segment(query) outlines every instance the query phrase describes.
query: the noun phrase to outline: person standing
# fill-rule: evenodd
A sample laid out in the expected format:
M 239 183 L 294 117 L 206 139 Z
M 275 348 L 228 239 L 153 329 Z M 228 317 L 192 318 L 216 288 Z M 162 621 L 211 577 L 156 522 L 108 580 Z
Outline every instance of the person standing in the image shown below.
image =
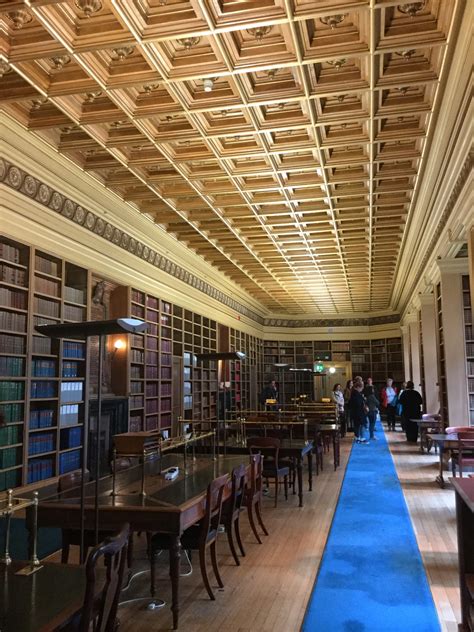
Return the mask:
M 381 401 L 382 405 L 386 412 L 387 420 L 388 430 L 395 430 L 396 417 L 397 395 L 397 389 L 393 385 L 393 378 L 386 378 L 386 386 L 382 388 L 381 395 Z
M 414 389 L 414 384 L 412 381 L 408 381 L 404 390 L 399 399 L 402 410 L 402 423 L 405 430 L 407 441 L 411 443 L 416 443 L 418 438 L 418 424 L 411 420 L 421 419 L 422 415 L 421 408 L 423 401 L 419 392 Z
M 262 404 L 266 406 L 266 410 L 276 410 L 278 401 L 278 389 L 275 380 L 272 380 L 269 384 L 264 387 L 262 391 L 260 400 Z M 267 400 L 275 400 L 275 404 L 267 404 Z
M 349 402 L 351 397 L 353 385 L 353 380 L 348 380 L 345 388 L 343 392 L 345 412 L 346 422 L 346 430 L 352 430 L 353 425 L 352 423 L 350 411 L 349 406 Z
M 364 397 L 362 393 L 364 386 L 363 381 L 355 380 L 351 393 L 351 397 L 349 401 L 349 406 L 350 414 L 354 427 L 354 438 L 357 443 L 365 443 L 367 442 L 364 436 L 364 429 L 366 422 L 367 412 L 367 408 Z
M 344 437 L 346 432 L 345 406 L 345 402 L 341 384 L 338 383 L 334 385 L 332 393 L 332 401 L 337 405 L 337 409 L 341 430 L 341 437 Z
M 367 416 L 369 421 L 369 432 L 370 440 L 376 440 L 377 438 L 375 435 L 375 427 L 377 416 L 379 410 L 380 403 L 375 394 L 374 388 L 372 384 L 372 378 L 368 378 L 367 383 L 364 389 L 363 393 L 365 397 L 368 410 Z

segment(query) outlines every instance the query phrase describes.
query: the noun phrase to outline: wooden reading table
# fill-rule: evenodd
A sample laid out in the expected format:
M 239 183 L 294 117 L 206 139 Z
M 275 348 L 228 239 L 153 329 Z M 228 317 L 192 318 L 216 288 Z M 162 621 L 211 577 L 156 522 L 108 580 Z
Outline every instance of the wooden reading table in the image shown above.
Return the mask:
M 474 631 L 474 478 L 468 478 L 456 479 L 451 479 L 456 493 L 456 508 L 458 543 L 458 552 L 460 583 L 462 624 L 459 629 L 468 632 Z
M 134 466 L 117 474 L 116 485 L 116 496 L 112 495 L 112 476 L 100 480 L 99 513 L 100 530 L 117 531 L 128 522 L 134 531 L 147 531 L 168 534 L 172 542 L 169 559 L 172 594 L 173 627 L 177 630 L 179 617 L 179 588 L 181 545 L 180 538 L 184 530 L 196 523 L 204 516 L 205 497 L 208 484 L 215 478 L 226 473 L 230 474 L 233 468 L 248 460 L 241 457 L 220 457 L 215 461 L 209 458 L 199 458 L 173 481 L 166 481 L 159 472 L 176 465 L 176 455 L 166 454 L 161 459 L 155 458 L 146 462 L 145 479 L 147 492 L 145 496 L 140 494 L 142 466 Z M 59 494 L 38 503 L 38 527 L 51 526 L 68 529 L 80 529 L 80 489 Z M 86 484 L 85 529 L 94 530 L 94 482 Z M 224 500 L 230 496 L 231 486 L 230 482 L 224 494 Z
M 435 481 L 440 485 L 441 489 L 445 487 L 445 481 L 443 476 L 444 470 L 444 457 L 445 451 L 456 450 L 459 448 L 459 441 L 458 436 L 455 432 L 450 434 L 431 434 L 430 437 L 433 442 L 439 447 L 439 473 Z

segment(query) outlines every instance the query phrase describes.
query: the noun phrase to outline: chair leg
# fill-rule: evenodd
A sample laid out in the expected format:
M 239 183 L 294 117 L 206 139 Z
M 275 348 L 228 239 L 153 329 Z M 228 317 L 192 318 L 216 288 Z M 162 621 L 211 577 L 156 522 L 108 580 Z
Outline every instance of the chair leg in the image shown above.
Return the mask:
M 150 550 L 149 554 L 150 560 L 150 591 L 152 599 L 155 597 L 155 581 L 156 577 L 155 558 L 155 552 Z
M 274 505 L 276 509 L 277 506 L 279 489 L 279 480 L 277 476 L 275 479 L 275 500 Z
M 288 476 L 285 475 L 284 478 L 284 487 L 285 499 L 287 502 L 288 498 Z
M 201 547 L 199 551 L 200 566 L 202 578 L 206 589 L 211 600 L 215 600 L 215 597 L 210 585 L 207 573 L 206 560 L 205 547 Z
M 262 541 L 256 527 L 254 519 L 253 510 L 253 501 L 248 504 L 247 512 L 250 525 L 253 532 L 259 544 L 262 544 Z M 257 512 L 257 519 L 258 517 L 258 510 Z
M 211 559 L 213 570 L 219 586 L 221 588 L 225 588 L 219 571 L 218 565 L 217 558 L 216 539 L 210 544 Z
M 66 564 L 68 563 L 69 553 L 70 548 L 69 543 L 65 542 L 64 541 L 62 545 L 61 556 L 61 562 L 62 564 Z
M 260 502 L 257 502 L 255 506 L 256 513 L 258 521 L 264 533 L 264 534 L 268 536 L 269 534 L 263 522 L 261 511 L 261 509 Z
M 234 543 L 233 538 L 232 525 L 232 521 L 228 521 L 230 522 L 226 525 L 226 531 L 229 547 L 230 549 L 236 565 L 240 565 L 240 561 L 237 554 Z
M 234 528 L 237 541 L 240 551 L 244 558 L 246 554 L 242 543 L 240 532 L 240 518 L 239 516 L 234 523 Z
M 134 545 L 133 532 L 131 532 L 129 536 L 127 554 L 127 566 L 129 570 L 131 569 L 133 561 L 133 551 Z

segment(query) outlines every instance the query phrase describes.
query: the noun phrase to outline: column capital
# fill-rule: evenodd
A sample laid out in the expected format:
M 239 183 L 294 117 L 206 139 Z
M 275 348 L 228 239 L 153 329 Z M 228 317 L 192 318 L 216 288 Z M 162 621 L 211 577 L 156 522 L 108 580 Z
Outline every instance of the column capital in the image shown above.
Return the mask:
M 427 305 L 428 306 L 433 306 L 435 301 L 435 298 L 433 293 L 423 293 L 418 295 L 418 299 L 419 301 L 421 306 Z
M 453 259 L 437 259 L 436 262 L 441 274 L 469 274 L 469 261 L 467 257 L 463 258 Z
M 407 324 L 400 326 L 403 335 L 406 336 L 409 334 L 409 325 Z

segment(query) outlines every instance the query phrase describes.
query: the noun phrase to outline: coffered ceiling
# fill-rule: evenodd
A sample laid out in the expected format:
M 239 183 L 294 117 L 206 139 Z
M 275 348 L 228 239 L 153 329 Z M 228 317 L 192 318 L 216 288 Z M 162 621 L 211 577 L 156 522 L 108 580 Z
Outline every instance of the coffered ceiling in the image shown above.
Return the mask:
M 0 107 L 175 236 L 258 299 L 271 312 L 299 314 L 342 314 L 390 310 L 393 280 L 417 179 L 426 156 L 425 146 L 440 97 L 440 79 L 447 71 L 448 40 L 459 2 L 455 0 L 430 0 L 402 4 L 388 0 L 74 0 L 63 2 L 52 0 L 0 1 Z

